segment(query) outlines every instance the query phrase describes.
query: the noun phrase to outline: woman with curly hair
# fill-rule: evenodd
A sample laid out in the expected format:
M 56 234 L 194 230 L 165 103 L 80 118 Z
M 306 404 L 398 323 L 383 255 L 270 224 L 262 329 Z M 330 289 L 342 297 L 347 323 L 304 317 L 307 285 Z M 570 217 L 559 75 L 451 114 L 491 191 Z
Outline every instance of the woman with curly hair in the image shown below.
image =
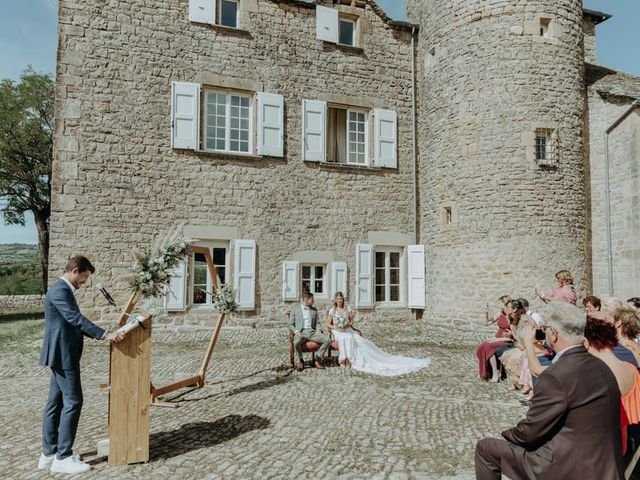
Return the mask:
M 560 270 L 555 275 L 557 286 L 555 286 L 547 293 L 535 287 L 535 295 L 539 297 L 543 302 L 548 303 L 552 301 L 561 301 L 570 303 L 576 306 L 577 300 L 577 295 L 573 284 L 574 282 L 571 273 L 567 270 Z
M 634 307 L 621 307 L 613 315 L 614 321 L 614 325 L 617 330 L 619 342 L 622 345 L 633 352 L 636 360 L 640 362 L 640 345 L 634 341 L 640 334 L 640 313 Z

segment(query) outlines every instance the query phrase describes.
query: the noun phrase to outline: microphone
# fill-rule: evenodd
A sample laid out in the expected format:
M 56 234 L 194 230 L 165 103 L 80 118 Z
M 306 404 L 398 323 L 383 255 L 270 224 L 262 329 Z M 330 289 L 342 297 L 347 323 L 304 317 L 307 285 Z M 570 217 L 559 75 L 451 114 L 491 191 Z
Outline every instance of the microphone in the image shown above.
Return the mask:
M 103 286 L 101 283 L 97 283 L 99 284 L 96 284 L 96 288 L 100 291 L 107 301 L 113 306 L 117 306 L 117 304 L 110 294 L 108 292 Z

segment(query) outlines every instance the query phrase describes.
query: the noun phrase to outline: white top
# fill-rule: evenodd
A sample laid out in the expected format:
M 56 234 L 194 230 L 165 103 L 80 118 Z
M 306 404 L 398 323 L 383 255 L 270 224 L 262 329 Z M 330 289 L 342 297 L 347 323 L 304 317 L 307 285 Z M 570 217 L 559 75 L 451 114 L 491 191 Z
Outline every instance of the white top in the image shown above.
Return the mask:
M 311 317 L 311 310 L 310 308 L 305 306 L 301 306 L 303 315 L 304 323 L 303 329 L 310 329 L 312 328 Z
M 67 278 L 63 276 L 59 278 L 64 281 L 71 289 L 74 294 L 76 290 L 76 289 L 73 285 Z
M 346 312 L 347 316 L 352 312 L 351 308 L 348 304 L 343 307 L 343 311 Z M 333 317 L 335 317 L 336 311 L 335 307 L 331 307 L 331 308 L 328 313 Z
M 527 315 L 531 317 L 538 325 L 542 324 L 543 318 L 542 320 L 542 316 L 539 313 L 533 312 L 531 310 L 527 310 Z

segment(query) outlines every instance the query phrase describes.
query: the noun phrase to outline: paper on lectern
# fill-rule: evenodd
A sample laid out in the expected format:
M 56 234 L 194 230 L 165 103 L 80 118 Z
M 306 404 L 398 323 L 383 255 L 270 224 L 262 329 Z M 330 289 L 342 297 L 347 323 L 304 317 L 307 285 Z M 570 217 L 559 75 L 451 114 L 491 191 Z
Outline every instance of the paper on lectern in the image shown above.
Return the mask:
M 125 325 L 124 325 L 117 330 L 118 333 L 122 333 L 125 334 L 127 333 L 140 324 L 144 319 L 144 317 L 140 315 L 139 315 L 134 318 L 130 318 Z

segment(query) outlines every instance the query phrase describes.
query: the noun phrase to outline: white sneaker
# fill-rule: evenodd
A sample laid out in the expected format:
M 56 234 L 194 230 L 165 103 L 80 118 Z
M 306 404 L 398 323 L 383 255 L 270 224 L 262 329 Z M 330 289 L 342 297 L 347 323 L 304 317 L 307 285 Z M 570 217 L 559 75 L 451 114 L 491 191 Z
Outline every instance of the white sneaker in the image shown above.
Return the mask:
M 55 458 L 52 463 L 50 471 L 54 473 L 77 474 L 85 472 L 90 470 L 90 465 L 81 461 L 77 457 L 73 455 L 62 460 Z
M 37 469 L 42 470 L 49 470 L 56 456 L 56 454 L 52 454 L 51 456 L 47 456 L 43 453 L 42 452 L 39 460 Z

